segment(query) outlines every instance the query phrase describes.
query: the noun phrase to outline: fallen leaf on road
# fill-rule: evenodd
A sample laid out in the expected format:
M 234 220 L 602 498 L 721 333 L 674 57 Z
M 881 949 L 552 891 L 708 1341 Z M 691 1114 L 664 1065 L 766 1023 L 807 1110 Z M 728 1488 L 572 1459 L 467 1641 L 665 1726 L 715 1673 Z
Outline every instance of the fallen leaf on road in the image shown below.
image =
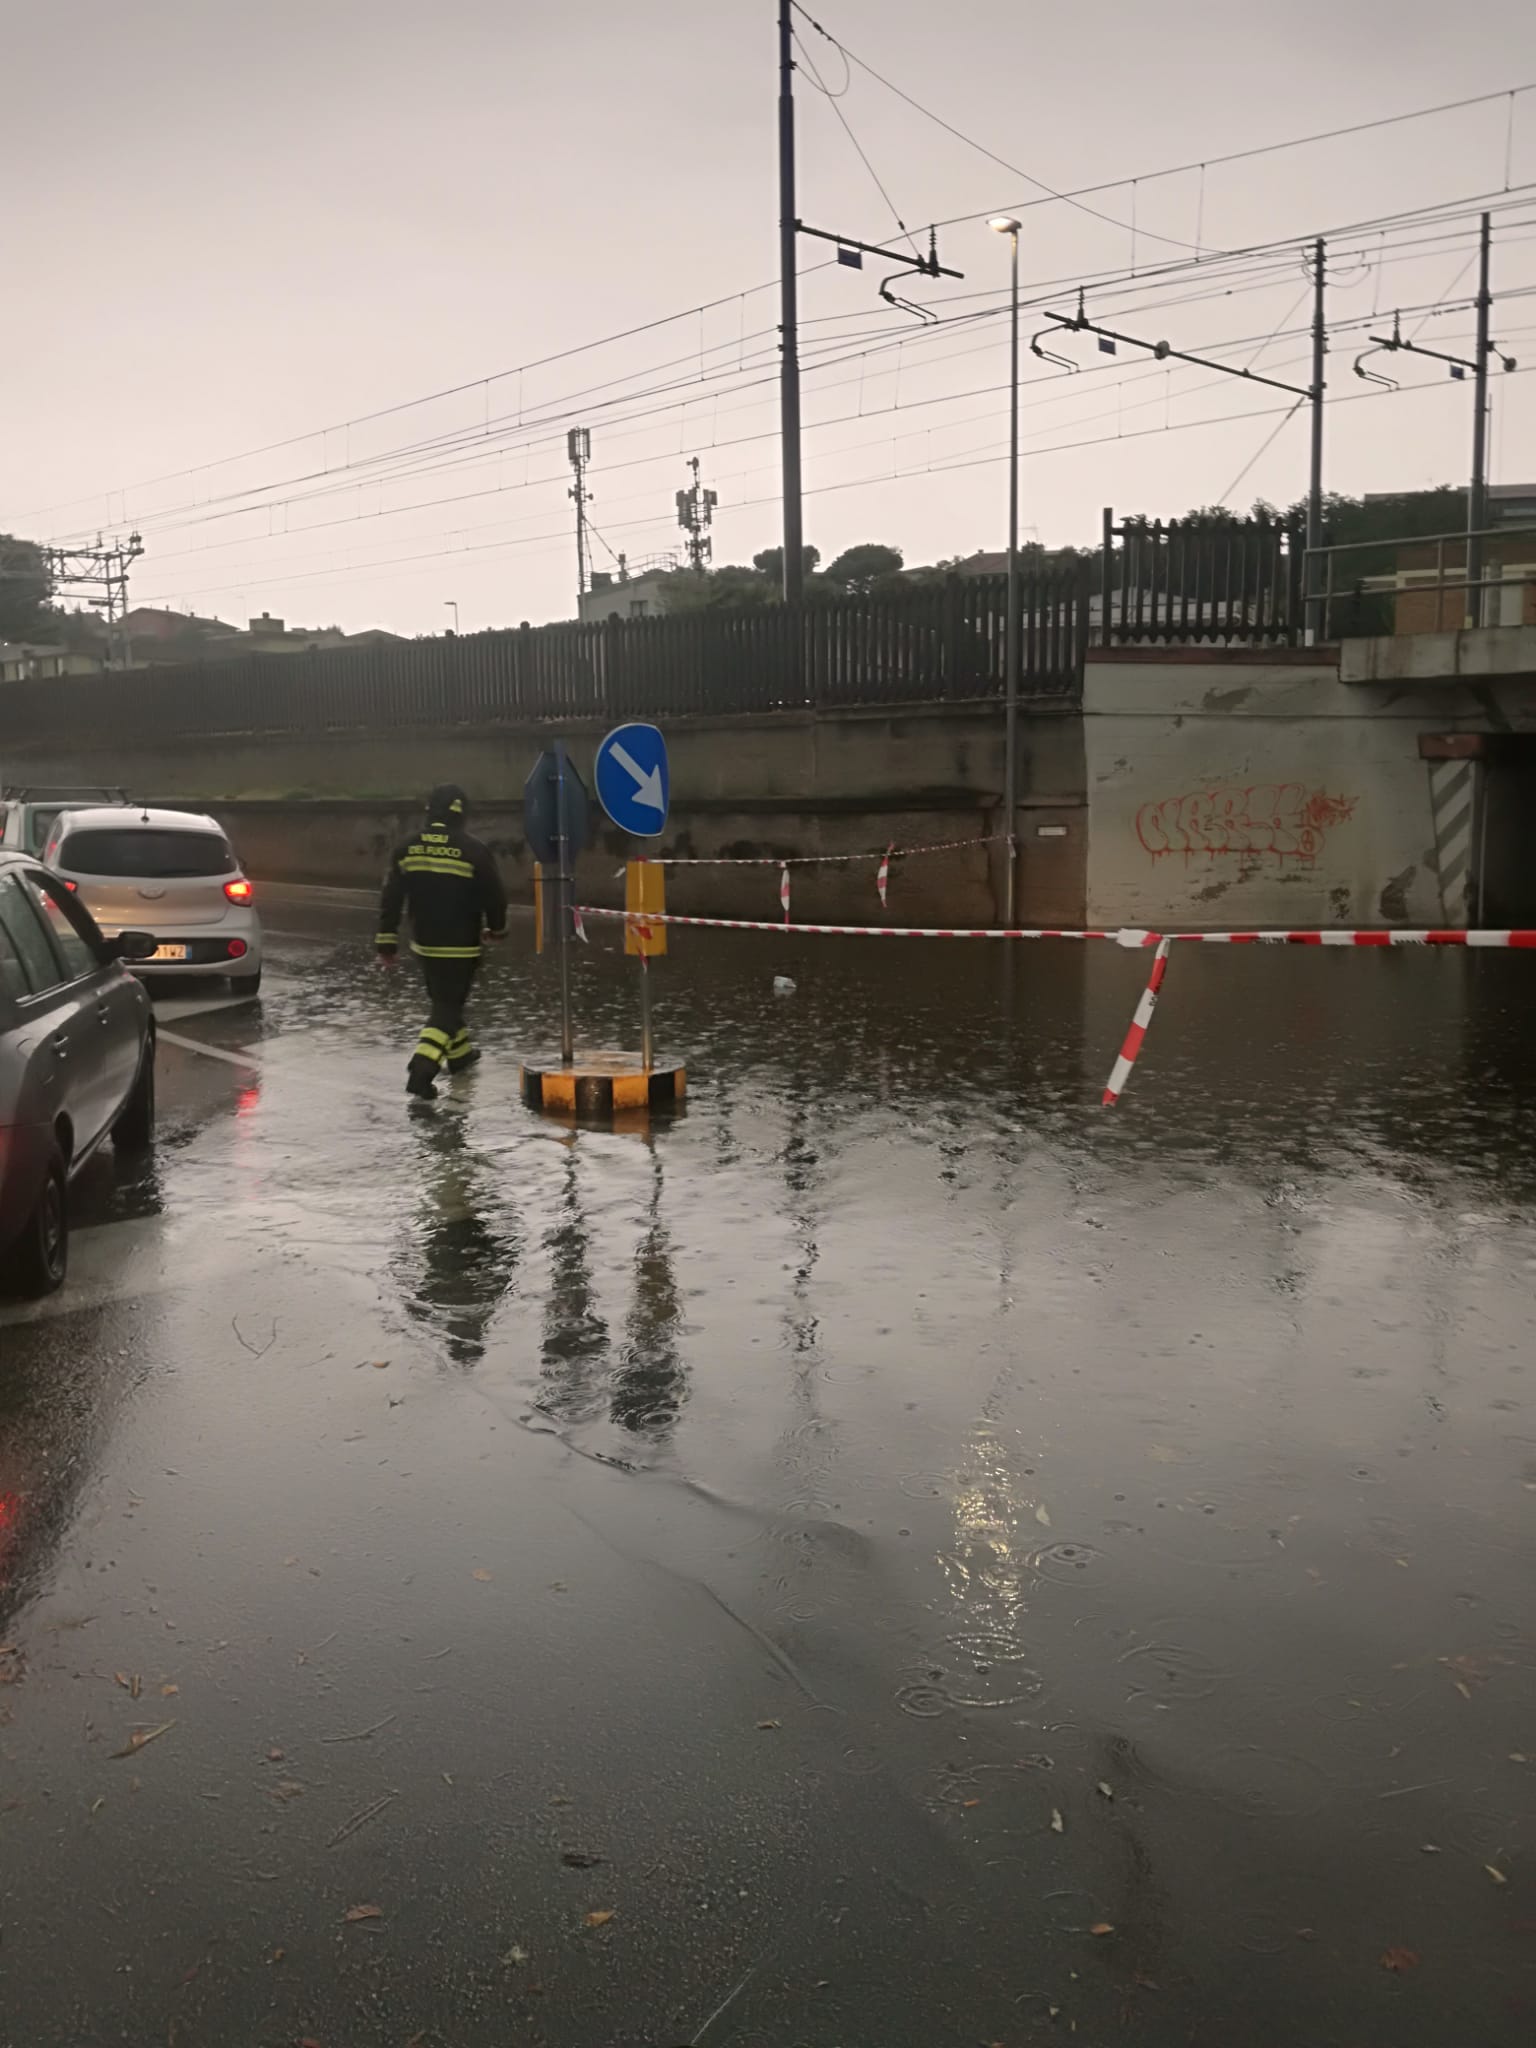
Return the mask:
M 378 1904 L 359 1904 L 347 1909 L 342 1917 L 346 1923 L 354 1923 L 383 1917 L 383 1910 Z
M 135 1730 L 130 1733 L 127 1745 L 118 1751 L 111 1753 L 113 1760 L 124 1758 L 134 1755 L 144 1747 L 175 1727 L 177 1722 L 171 1720 L 150 1729 Z
M 1484 1868 L 1495 1884 L 1503 1886 L 1508 1884 L 1508 1876 L 1493 1864 L 1485 1864 Z
M 592 1928 L 604 1926 L 615 1917 L 615 1909 L 601 1909 L 588 1912 L 585 1917 L 585 1925 Z
M 167 1683 L 162 1685 L 160 1689 L 162 1697 L 170 1697 L 179 1695 L 179 1685 L 175 1683 Z
M 488 1582 L 492 1580 L 492 1573 L 486 1568 L 475 1568 L 472 1573 L 472 1577 L 477 1581 Z
M 968 1809 L 978 1807 L 981 1803 L 980 1798 L 972 1798 L 966 1800 L 962 1803 L 964 1808 Z
M 383 1360 L 374 1360 L 370 1362 L 375 1369 L 387 1369 L 391 1362 L 389 1359 Z
M 269 1748 L 266 1759 L 270 1762 L 280 1762 L 284 1760 L 284 1752 L 279 1748 Z
M 133 1681 L 127 1673 L 118 1670 L 114 1675 L 115 1682 L 124 1689 L 132 1692 Z
M 1104 1937 L 1114 1933 L 1115 1929 L 1112 1923 L 1104 1922 L 1094 1923 L 1089 1932 L 1096 1937 Z
M 322 2044 L 313 2037 L 302 2037 L 299 2043 L 299 2048 L 322 2048 Z
M 1051 1527 L 1051 1519 L 1047 1507 L 1042 1503 L 1035 1509 L 1035 1519 L 1041 1526 Z
M 502 1962 L 511 1967 L 524 1967 L 529 1960 L 529 1953 L 520 1945 L 514 1944 L 508 1951 Z
M 765 1719 L 759 1721 L 756 1725 L 759 1731 L 768 1731 L 777 1730 L 782 1727 L 782 1722 L 777 1719 Z
M 1064 1819 L 1059 1809 L 1052 1809 L 1050 1823 L 1051 1830 L 1059 1834 L 1063 1834 L 1065 1830 Z
M 1105 1781 L 1098 1781 L 1097 1788 L 1099 1794 L 1107 1800 L 1113 1801 L 1115 1797 L 1114 1789 Z
M 1509 1753 L 1509 1760 L 1518 1764 L 1526 1764 L 1529 1760 L 1528 1756 L 1524 1753 L 1518 1752 Z
M 1392 1973 L 1403 1974 L 1417 1967 L 1420 1960 L 1418 1953 L 1408 1948 L 1400 1946 L 1391 1946 L 1384 1951 L 1379 1960 L 1382 1967 Z
M 1470 1701 L 1472 1697 L 1471 1691 L 1468 1685 L 1464 1681 L 1458 1680 L 1455 1683 L 1455 1689 L 1466 1699 Z
M 564 1851 L 561 1857 L 562 1862 L 568 1867 L 576 1869 L 588 1869 L 600 1866 L 604 1860 L 600 1855 L 579 1851 Z
M 285 1803 L 290 1800 L 303 1794 L 305 1788 L 301 1782 L 289 1780 L 282 1780 L 275 1786 L 267 1788 L 271 1796 Z
M 1421 1845 L 1421 1853 L 1437 1855 L 1443 1853 L 1440 1847 L 1434 1844 L 1426 1843 Z

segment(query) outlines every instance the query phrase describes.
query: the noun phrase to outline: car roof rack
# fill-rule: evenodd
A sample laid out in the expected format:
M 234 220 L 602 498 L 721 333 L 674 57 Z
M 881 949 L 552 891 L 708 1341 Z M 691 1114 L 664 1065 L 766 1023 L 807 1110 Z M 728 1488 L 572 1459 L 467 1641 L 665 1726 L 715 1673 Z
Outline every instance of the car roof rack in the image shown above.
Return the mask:
M 21 802 L 66 799 L 100 798 L 110 803 L 126 805 L 131 801 L 125 788 L 117 786 L 77 785 L 54 786 L 36 785 L 22 785 L 0 789 L 0 796 L 8 801 Z

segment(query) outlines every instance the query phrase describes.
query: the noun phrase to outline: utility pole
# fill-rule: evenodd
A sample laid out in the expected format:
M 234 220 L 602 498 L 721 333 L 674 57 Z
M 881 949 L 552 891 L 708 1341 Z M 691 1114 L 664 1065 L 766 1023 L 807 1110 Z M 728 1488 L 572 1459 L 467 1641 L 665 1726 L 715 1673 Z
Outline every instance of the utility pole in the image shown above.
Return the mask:
M 568 457 L 576 479 L 568 494 L 576 506 L 576 530 L 578 561 L 578 599 L 588 594 L 589 584 L 586 506 L 592 501 L 585 487 L 585 475 L 591 452 L 590 430 L 582 427 L 572 427 L 568 433 Z
M 1378 351 L 1418 355 L 1447 364 L 1451 379 L 1463 383 L 1469 369 L 1474 377 L 1474 414 L 1471 473 L 1467 498 L 1466 572 L 1462 620 L 1471 627 L 1484 623 L 1488 607 L 1483 603 L 1484 544 L 1482 536 L 1488 526 L 1487 473 L 1488 374 L 1490 358 L 1498 357 L 1506 374 L 1519 368 L 1516 359 L 1504 352 L 1490 334 L 1491 215 L 1485 211 L 1481 217 L 1475 353 L 1470 359 L 1431 348 L 1401 336 L 1401 313 L 1395 313 L 1391 335 L 1369 334 L 1370 346 L 1355 359 L 1355 373 L 1362 378 L 1396 390 L 1395 381 L 1365 367 L 1366 359 Z
M 129 609 L 128 581 L 131 564 L 145 553 L 141 535 L 135 530 L 126 539 L 106 546 L 98 534 L 94 547 L 50 548 L 42 550 L 54 588 L 99 593 L 87 596 L 87 601 L 102 613 L 106 629 L 106 668 L 123 672 L 132 666 L 132 654 L 126 621 Z
M 688 462 L 694 478 L 691 487 L 676 493 L 678 523 L 687 535 L 687 550 L 690 566 L 697 573 L 702 574 L 708 566 L 712 551 L 710 531 L 714 509 L 718 503 L 718 495 L 714 490 L 700 488 L 700 459 L 695 457 Z
M 1490 351 L 1490 307 L 1491 214 L 1485 210 L 1481 217 L 1478 294 L 1476 304 L 1474 419 L 1471 478 L 1468 499 L 1467 585 L 1465 617 L 1471 626 L 1485 624 L 1482 530 L 1487 526 L 1486 448 L 1488 405 L 1488 362 Z
M 782 591 L 785 602 L 796 603 L 803 597 L 803 537 L 800 393 L 798 348 L 797 225 L 791 0 L 779 0 L 779 91 L 778 114 L 781 293 L 781 416 L 783 531 Z
M 1323 428 L 1327 335 L 1325 314 L 1326 244 L 1321 237 L 1314 242 L 1313 259 L 1314 300 L 1312 329 L 1311 424 L 1311 453 L 1306 525 L 1306 546 L 1308 550 L 1306 624 L 1308 637 L 1314 644 L 1323 638 L 1326 628 L 1323 599 L 1310 597 L 1310 580 L 1317 572 L 1317 565 L 1309 553 L 1322 547 L 1323 461 Z
M 938 264 L 935 229 L 930 228 L 928 254 L 907 253 L 812 227 L 798 219 L 796 193 L 793 31 L 793 0 L 778 0 L 779 97 L 778 102 L 781 298 L 781 432 L 784 547 L 782 577 L 784 601 L 800 601 L 804 584 L 800 385 L 798 343 L 797 236 L 804 235 L 836 245 L 838 264 L 861 270 L 866 253 L 930 278 L 963 276 Z M 879 290 L 889 304 L 907 306 L 889 295 L 890 278 Z

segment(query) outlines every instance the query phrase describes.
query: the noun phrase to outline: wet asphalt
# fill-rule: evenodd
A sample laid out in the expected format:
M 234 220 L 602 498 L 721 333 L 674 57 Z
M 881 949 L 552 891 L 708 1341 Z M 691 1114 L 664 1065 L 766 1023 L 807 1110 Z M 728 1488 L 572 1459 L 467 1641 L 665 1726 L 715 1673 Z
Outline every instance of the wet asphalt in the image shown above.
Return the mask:
M 1122 1107 L 1097 1106 L 1146 964 L 1114 949 L 931 947 L 687 933 L 657 970 L 659 1034 L 690 1066 L 687 1110 L 645 1129 L 573 1132 L 519 1105 L 515 1055 L 551 1045 L 555 980 L 522 931 L 485 975 L 475 1009 L 488 1059 L 427 1112 L 406 1109 L 402 1067 L 423 1008 L 412 978 L 371 973 L 367 905 L 269 892 L 269 980 L 259 1007 L 194 996 L 163 1006 L 160 1144 L 148 1165 L 98 1161 L 78 1187 L 70 1287 L 42 1307 L 0 1303 L 0 2042 L 188 2048 L 969 2048 L 1062 2040 L 1328 2048 L 1529 2042 L 1536 2033 L 1536 1084 L 1536 967 L 1525 957 L 1193 951 L 1179 957 Z M 635 983 L 607 928 L 576 961 L 581 1036 L 595 1044 L 636 1038 Z

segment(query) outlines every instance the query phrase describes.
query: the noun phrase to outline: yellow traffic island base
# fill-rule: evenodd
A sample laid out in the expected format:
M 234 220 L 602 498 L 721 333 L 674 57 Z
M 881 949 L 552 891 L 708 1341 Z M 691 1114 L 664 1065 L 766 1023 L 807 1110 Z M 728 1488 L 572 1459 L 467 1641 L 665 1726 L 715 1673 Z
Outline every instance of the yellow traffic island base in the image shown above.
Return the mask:
M 685 1067 L 664 1062 L 645 1069 L 638 1055 L 622 1053 L 584 1053 L 568 1068 L 558 1064 L 521 1066 L 520 1083 L 523 1100 L 530 1108 L 583 1121 L 607 1122 L 628 1115 L 672 1108 L 683 1103 L 686 1086 Z

